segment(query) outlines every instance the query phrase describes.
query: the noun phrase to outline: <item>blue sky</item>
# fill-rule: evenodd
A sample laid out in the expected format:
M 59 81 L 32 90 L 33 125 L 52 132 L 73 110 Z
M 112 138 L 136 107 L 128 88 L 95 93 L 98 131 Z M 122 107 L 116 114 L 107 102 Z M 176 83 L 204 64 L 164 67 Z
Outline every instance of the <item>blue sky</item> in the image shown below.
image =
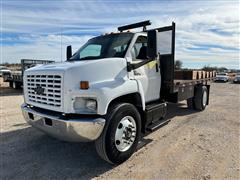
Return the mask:
M 117 26 L 144 20 L 151 20 L 154 27 L 170 25 L 172 21 L 176 22 L 177 29 L 176 40 L 176 59 L 183 61 L 184 67 L 196 68 L 200 68 L 205 65 L 218 66 L 224 66 L 230 68 L 240 68 L 239 51 L 239 1 L 208 0 L 194 1 L 189 0 L 183 1 L 163 1 L 125 0 L 117 1 L 107 0 L 103 1 L 99 0 L 70 1 L 64 0 L 43 0 L 39 1 L 33 0 L 1 0 L 1 62 L 19 62 L 21 58 L 48 59 L 58 61 L 65 59 L 65 50 L 66 46 L 71 44 L 74 50 L 77 49 L 91 37 L 107 32 L 116 31 Z

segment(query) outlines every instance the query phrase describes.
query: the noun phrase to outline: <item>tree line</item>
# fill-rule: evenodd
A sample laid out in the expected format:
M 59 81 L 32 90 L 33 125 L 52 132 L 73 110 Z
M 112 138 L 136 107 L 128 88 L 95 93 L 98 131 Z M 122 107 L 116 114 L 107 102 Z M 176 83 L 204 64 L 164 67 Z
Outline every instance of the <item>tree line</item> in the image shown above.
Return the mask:
M 219 72 L 230 71 L 235 72 L 238 70 L 229 70 L 229 69 L 225 67 L 221 67 L 213 66 L 205 65 L 205 66 L 201 68 L 201 70 L 210 71 L 215 71 Z M 180 60 L 176 60 L 175 63 L 175 70 L 188 70 L 188 68 L 183 68 L 182 65 L 183 67 L 183 62 Z

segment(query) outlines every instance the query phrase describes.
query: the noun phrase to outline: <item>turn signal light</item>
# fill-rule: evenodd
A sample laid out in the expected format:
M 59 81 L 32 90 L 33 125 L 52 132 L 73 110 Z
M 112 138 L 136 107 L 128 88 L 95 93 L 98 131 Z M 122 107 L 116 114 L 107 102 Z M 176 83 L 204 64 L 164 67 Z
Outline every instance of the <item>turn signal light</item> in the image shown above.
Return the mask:
M 80 81 L 80 89 L 85 89 L 83 90 L 89 89 L 89 82 L 87 81 Z

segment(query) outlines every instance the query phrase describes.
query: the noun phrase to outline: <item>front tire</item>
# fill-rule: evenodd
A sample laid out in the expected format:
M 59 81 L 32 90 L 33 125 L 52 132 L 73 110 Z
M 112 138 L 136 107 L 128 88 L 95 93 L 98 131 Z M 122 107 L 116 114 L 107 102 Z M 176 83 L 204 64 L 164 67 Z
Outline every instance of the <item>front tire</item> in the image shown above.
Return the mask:
M 101 158 L 108 162 L 112 164 L 119 164 L 127 160 L 135 151 L 137 147 L 139 140 L 140 140 L 141 120 L 140 114 L 134 105 L 127 103 L 118 104 L 111 106 L 106 118 L 107 123 L 106 124 L 104 130 L 99 138 L 95 141 L 95 145 L 97 152 Z

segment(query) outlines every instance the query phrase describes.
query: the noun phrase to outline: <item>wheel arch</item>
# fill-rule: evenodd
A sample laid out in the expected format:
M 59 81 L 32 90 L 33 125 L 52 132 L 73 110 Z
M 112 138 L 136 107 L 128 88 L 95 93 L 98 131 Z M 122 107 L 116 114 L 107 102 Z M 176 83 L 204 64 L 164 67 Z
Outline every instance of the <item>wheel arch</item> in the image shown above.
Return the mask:
M 117 103 L 129 103 L 134 105 L 138 109 L 140 113 L 144 111 L 144 107 L 143 105 L 144 103 L 141 96 L 139 92 L 134 92 L 136 93 L 131 93 L 117 97 L 113 99 L 109 102 L 107 107 L 107 111 L 109 110 L 111 106 Z
M 120 96 L 112 100 L 108 105 L 107 110 L 107 114 L 113 105 L 114 107 L 114 104 L 123 103 L 129 103 L 135 106 L 137 109 L 140 115 L 141 119 L 141 132 L 144 132 L 143 128 L 144 126 L 144 120 L 143 120 L 144 118 L 145 104 L 139 92 L 134 92 L 136 93 L 125 94 L 127 95 Z

